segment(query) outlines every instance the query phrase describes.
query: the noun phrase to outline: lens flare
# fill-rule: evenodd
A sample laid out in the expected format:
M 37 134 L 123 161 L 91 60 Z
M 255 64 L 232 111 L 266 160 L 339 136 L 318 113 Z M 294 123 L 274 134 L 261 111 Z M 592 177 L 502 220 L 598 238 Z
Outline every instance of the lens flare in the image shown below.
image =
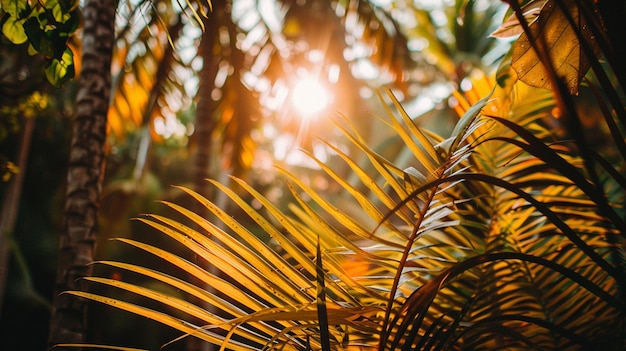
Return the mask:
M 298 81 L 295 85 L 292 92 L 291 100 L 294 107 L 297 111 L 300 114 L 304 117 L 309 117 L 317 114 L 327 107 L 329 100 L 328 92 L 324 86 L 316 80 L 311 78 L 307 78 Z

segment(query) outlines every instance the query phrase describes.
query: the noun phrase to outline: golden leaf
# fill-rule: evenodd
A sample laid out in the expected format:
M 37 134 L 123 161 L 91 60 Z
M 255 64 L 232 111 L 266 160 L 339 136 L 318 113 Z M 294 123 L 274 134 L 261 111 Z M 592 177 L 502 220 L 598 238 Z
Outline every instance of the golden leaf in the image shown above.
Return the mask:
M 595 38 L 589 29 L 584 17 L 580 15 L 580 8 L 575 0 L 564 0 L 562 7 L 553 0 L 549 0 L 543 7 L 539 16 L 529 27 L 534 41 L 541 36 L 545 40 L 546 48 L 557 75 L 564 81 L 571 94 L 578 94 L 578 90 L 581 80 L 588 70 L 590 66 L 588 58 L 584 54 L 580 44 L 580 40 L 563 10 L 565 6 L 580 31 L 584 40 L 592 47 L 598 57 L 600 52 L 595 42 Z M 552 85 L 547 72 L 534 49 L 527 33 L 522 33 L 514 45 L 513 51 L 512 66 L 517 75 L 519 80 L 534 87 L 550 89 Z

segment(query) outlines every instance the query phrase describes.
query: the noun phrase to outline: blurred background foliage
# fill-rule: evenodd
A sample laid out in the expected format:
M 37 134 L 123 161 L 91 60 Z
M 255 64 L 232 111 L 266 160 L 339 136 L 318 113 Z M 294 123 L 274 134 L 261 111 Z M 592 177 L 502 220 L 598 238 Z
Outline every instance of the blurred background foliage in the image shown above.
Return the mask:
M 275 163 L 286 165 L 315 189 L 331 195 L 336 192 L 320 167 L 305 158 L 303 149 L 333 167 L 336 156 L 319 138 L 350 151 L 329 119 L 339 113 L 352 121 L 369 143 L 385 156 L 401 165 L 408 155 L 401 141 L 382 133 L 371 116 L 383 112 L 375 90 L 390 87 L 412 117 L 443 136 L 453 125 L 454 89 L 468 87 L 470 77 L 495 71 L 495 64 L 509 49 L 509 41 L 488 36 L 502 23 L 505 8 L 500 2 L 482 0 L 458 1 L 331 1 L 245 0 L 212 2 L 212 11 L 196 4 L 161 0 L 121 1 L 118 8 L 117 43 L 112 70 L 113 79 L 106 176 L 101 204 L 99 256 L 109 259 L 126 255 L 119 245 L 106 244 L 107 237 L 148 237 L 152 233 L 128 220 L 142 213 L 163 211 L 154 200 L 176 200 L 181 194 L 171 184 L 192 186 L 207 176 L 223 180 L 228 173 L 242 177 L 277 204 L 286 201 L 276 179 Z M 49 27 L 42 19 L 55 20 L 63 34 L 30 34 L 4 30 L 0 42 L 0 194 L 5 196 L 20 171 L 24 177 L 15 226 L 9 236 L 11 256 L 0 324 L 0 349 L 44 349 L 61 218 L 65 169 L 70 133 L 70 118 L 74 110 L 75 80 L 68 80 L 73 72 L 80 74 L 80 30 L 75 31 L 77 4 L 47 0 L 41 4 L 56 5 L 14 12 L 10 5 L 21 1 L 2 1 L 0 12 L 3 27 L 36 17 L 42 30 Z M 158 326 L 136 328 L 136 316 L 109 317 L 119 312 L 94 308 L 94 340 L 125 341 L 138 338 L 144 347 L 148 338 L 155 348 L 172 337 Z M 298 81 L 312 78 L 326 89 L 323 107 L 316 111 L 300 111 L 292 100 Z M 34 123 L 27 163 L 19 165 L 18 147 L 27 123 Z M 46 37 L 65 48 L 60 51 L 44 51 Z M 50 66 L 63 61 L 67 71 L 50 75 Z M 58 8 L 69 16 L 38 16 Z M 349 170 L 342 164 L 335 171 L 348 177 Z M 72 52 L 71 71 L 67 55 Z

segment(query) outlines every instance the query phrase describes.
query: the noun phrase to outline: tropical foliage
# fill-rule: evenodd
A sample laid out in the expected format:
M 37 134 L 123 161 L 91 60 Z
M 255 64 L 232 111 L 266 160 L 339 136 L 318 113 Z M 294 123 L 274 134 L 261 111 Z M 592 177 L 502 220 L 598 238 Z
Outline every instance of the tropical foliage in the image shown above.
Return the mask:
M 219 29 L 221 35 L 226 27 L 230 39 L 217 41 L 216 49 L 232 53 L 218 59 L 210 53 L 205 61 L 219 66 L 218 77 L 205 76 L 226 99 L 203 93 L 197 95 L 199 115 L 201 101 L 220 102 L 219 109 L 206 115 L 220 126 L 208 139 L 223 139 L 223 148 L 209 157 L 226 159 L 226 148 L 232 154 L 234 173 L 248 165 L 257 142 L 248 135 L 260 119 L 252 120 L 251 115 L 258 113 L 253 105 L 256 93 L 242 83 L 241 75 L 248 71 L 260 45 L 266 53 L 274 46 L 268 39 L 282 36 L 282 28 L 272 27 L 273 33 L 259 37 L 247 34 L 264 26 L 264 18 L 259 17 L 261 3 L 247 2 L 247 8 L 223 14 L 220 22 L 201 17 L 211 4 L 206 1 L 169 2 L 165 1 L 120 2 L 116 19 L 117 39 L 112 68 L 113 77 L 112 106 L 108 115 L 108 150 L 104 189 L 98 220 L 105 235 L 96 235 L 104 241 L 107 235 L 122 235 L 130 229 L 126 219 L 148 209 L 149 196 L 163 197 L 161 184 L 182 183 L 189 180 L 186 144 L 192 152 L 201 133 L 191 122 L 194 109 L 191 97 L 195 86 L 199 60 L 194 49 L 202 21 L 206 21 L 203 35 L 209 32 L 206 23 Z M 67 151 L 67 125 L 63 123 L 75 113 L 75 81 L 70 81 L 55 89 L 46 83 L 45 67 L 52 57 L 35 53 L 30 37 L 22 44 L 13 43 L 13 33 L 25 33 L 23 25 L 40 23 L 39 40 L 55 38 L 54 45 L 69 47 L 74 55 L 76 72 L 80 73 L 85 23 L 77 36 L 64 32 L 68 27 L 48 21 L 51 15 L 65 17 L 59 10 L 70 11 L 74 16 L 84 8 L 84 3 L 48 1 L 8 0 L 0 4 L 16 13 L 0 10 L 2 23 L 10 23 L 12 31 L 0 38 L 0 139 L 2 179 L 11 181 L 0 186 L 4 200 L 1 218 L 2 235 L 0 267 L 9 267 L 8 287 L 0 283 L 0 291 L 7 292 L 6 309 L 2 314 L 2 347 L 40 348 L 41 338 L 21 337 L 19 332 L 28 330 L 28 335 L 39 335 L 46 317 L 30 318 L 50 313 L 52 264 L 58 251 L 54 249 L 60 230 L 60 192 L 66 188 L 58 173 L 68 161 L 61 154 Z M 368 48 L 383 46 L 382 41 L 388 41 L 386 48 L 400 49 L 407 44 L 400 32 L 380 22 L 390 23 L 394 20 L 384 11 L 373 9 L 371 4 L 363 3 L 337 15 L 338 22 L 350 16 L 352 25 L 368 28 L 367 35 L 360 36 L 368 42 Z M 402 69 L 400 63 L 408 63 L 406 51 L 375 61 L 383 67 L 390 66 L 393 57 L 395 70 Z M 290 25 L 306 22 L 307 11 L 290 11 Z M 288 2 L 276 6 L 278 19 L 287 8 L 312 5 Z M 274 66 L 288 65 L 289 50 L 283 47 Z M 325 2 L 314 10 L 328 14 L 335 2 Z M 29 218 L 28 212 L 48 214 L 51 221 Z M 219 5 L 230 10 L 230 1 L 219 1 L 209 14 L 218 13 Z M 31 138 L 24 137 L 34 123 L 32 154 L 27 156 Z M 289 35 L 301 47 L 303 34 L 291 31 Z M 11 159 L 15 146 L 24 145 L 19 158 Z M 349 67 L 342 66 L 342 78 L 350 78 Z M 239 63 L 234 57 L 246 57 L 241 67 L 232 67 Z M 243 41 L 249 53 L 237 51 Z M 255 64 L 255 74 L 259 76 L 261 64 Z M 0 269 L 0 281 L 4 281 L 5 270 Z M 24 192 L 21 185 L 20 176 L 25 176 Z M 366 51 L 359 60 L 367 59 L 370 53 Z M 246 104 L 234 98 L 245 96 Z M 173 123 L 176 136 L 170 138 Z M 18 221 L 4 220 L 15 215 Z M 406 73 L 395 71 L 398 78 Z M 90 261 L 85 254 L 83 262 Z
M 391 160 L 369 144 L 349 121 L 338 118 L 336 126 L 361 154 L 362 158 L 327 143 L 336 156 L 329 162 L 315 162 L 342 191 L 343 198 L 328 200 L 310 183 L 279 166 L 292 202 L 285 210 L 250 185 L 234 177 L 232 187 L 208 181 L 231 200 L 237 210 L 227 213 L 212 201 L 187 188 L 179 188 L 209 210 L 217 220 L 210 221 L 173 202 L 163 201 L 177 216 L 147 215 L 137 220 L 173 239 L 187 254 L 132 239 L 116 240 L 167 262 L 182 276 L 194 276 L 214 289 L 209 291 L 177 276 L 130 262 L 102 261 L 96 263 L 109 271 L 131 273 L 160 283 L 148 284 L 99 276 L 85 279 L 89 282 L 117 288 L 133 296 L 123 300 L 118 293 L 67 292 L 150 318 L 181 331 L 181 337 L 196 337 L 227 349 L 380 349 L 426 350 L 489 349 L 581 350 L 592 349 L 622 350 L 625 346 L 624 291 L 626 281 L 624 205 L 626 153 L 622 85 L 624 78 L 615 66 L 619 45 L 617 17 L 591 2 L 563 1 L 533 1 L 524 9 L 511 0 L 511 16 L 495 35 L 522 34 L 494 78 L 474 77 L 469 87 L 455 94 L 459 118 L 451 134 L 443 136 L 420 127 L 391 93 L 380 96 L 387 109 L 381 120 L 412 155 L 407 161 Z M 573 40 L 578 60 L 554 50 L 564 37 Z M 523 82 L 526 68 L 537 70 L 530 76 L 548 81 L 535 88 Z M 186 259 L 192 255 L 208 261 L 216 270 L 207 271 Z M 579 108 L 583 99 L 594 99 L 597 109 L 594 113 Z M 335 171 L 338 163 L 351 170 L 354 182 Z M 195 297 L 202 305 L 190 304 L 184 295 Z M 538 15 L 528 23 L 523 13 Z M 607 65 L 597 59 L 598 52 L 606 58 Z M 594 74 L 584 75 L 589 65 Z
M 36 2 L 8 0 L 0 2 L 0 11 L 3 37 L 12 43 L 18 45 L 28 43 L 29 54 L 40 54 L 46 58 L 46 67 L 45 72 L 46 76 L 51 83 L 58 86 L 74 77 L 75 70 L 74 65 L 74 53 L 71 48 L 70 39 L 79 25 L 79 18 L 78 1 L 68 0 Z

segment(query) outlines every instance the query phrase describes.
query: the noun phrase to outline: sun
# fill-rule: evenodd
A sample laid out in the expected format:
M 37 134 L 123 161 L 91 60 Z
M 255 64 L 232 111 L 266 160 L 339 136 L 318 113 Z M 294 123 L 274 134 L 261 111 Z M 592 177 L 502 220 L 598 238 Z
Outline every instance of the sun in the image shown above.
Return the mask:
M 316 115 L 328 106 L 329 100 L 328 90 L 318 81 L 312 78 L 303 78 L 305 79 L 298 80 L 293 89 L 291 96 L 291 102 L 298 113 L 304 117 L 310 117 Z

